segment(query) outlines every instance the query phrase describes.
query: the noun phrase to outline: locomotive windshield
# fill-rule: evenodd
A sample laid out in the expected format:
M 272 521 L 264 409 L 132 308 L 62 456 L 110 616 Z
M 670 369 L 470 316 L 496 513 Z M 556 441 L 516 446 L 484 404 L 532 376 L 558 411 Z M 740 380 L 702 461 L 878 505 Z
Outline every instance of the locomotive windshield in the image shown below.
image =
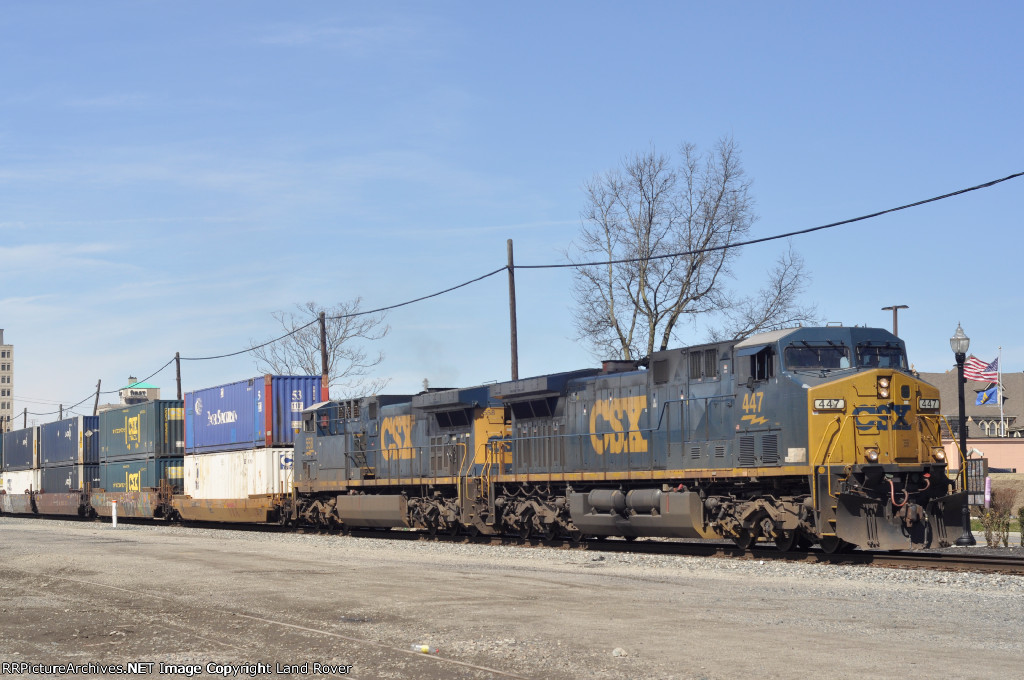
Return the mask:
M 868 368 L 889 368 L 906 369 L 907 364 L 904 352 L 899 346 L 862 344 L 857 346 L 857 363 L 859 367 Z
M 805 344 L 803 345 L 792 345 L 786 348 L 784 355 L 787 368 L 791 370 L 829 370 L 849 368 L 851 366 L 850 349 L 843 345 L 832 344 L 820 346 Z

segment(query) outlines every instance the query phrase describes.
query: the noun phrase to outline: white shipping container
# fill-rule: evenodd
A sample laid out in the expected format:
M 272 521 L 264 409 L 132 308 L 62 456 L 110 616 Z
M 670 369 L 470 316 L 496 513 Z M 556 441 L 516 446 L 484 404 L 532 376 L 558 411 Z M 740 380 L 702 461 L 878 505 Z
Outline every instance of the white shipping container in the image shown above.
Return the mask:
M 3 490 L 10 494 L 22 494 L 29 490 L 34 491 L 39 491 L 41 484 L 41 472 L 38 470 L 10 471 L 4 472 L 0 478 Z
M 264 496 L 272 494 L 287 494 L 291 492 L 293 479 L 293 448 L 278 447 L 188 455 L 184 456 L 184 494 L 196 499 L 244 499 L 253 496 Z

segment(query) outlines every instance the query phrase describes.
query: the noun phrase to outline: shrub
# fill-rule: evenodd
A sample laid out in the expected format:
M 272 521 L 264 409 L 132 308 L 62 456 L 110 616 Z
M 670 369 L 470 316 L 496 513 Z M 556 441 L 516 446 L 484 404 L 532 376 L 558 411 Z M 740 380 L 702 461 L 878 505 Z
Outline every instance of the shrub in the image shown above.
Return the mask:
M 1024 547 L 1024 506 L 1017 508 L 1018 529 L 1020 532 L 1020 536 L 1021 546 Z

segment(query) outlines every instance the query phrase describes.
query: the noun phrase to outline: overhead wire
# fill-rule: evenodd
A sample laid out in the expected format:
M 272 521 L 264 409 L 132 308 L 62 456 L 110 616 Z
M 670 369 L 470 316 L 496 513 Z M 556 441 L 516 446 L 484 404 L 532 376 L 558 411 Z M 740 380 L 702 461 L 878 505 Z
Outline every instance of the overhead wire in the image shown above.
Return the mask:
M 630 263 L 686 256 L 729 249 L 797 236 L 878 217 L 887 214 L 934 202 L 999 184 L 1018 177 L 1024 176 L 1024 172 L 1018 172 L 1002 178 L 934 197 L 861 216 L 805 229 L 744 241 L 686 251 L 642 257 L 597 262 L 552 264 L 546 265 L 515 265 L 515 269 L 539 269 L 572 268 Z
M 575 268 L 629 263 L 686 256 L 735 248 L 783 239 L 854 223 L 919 206 L 990 187 L 1024 176 L 1024 172 L 1018 172 L 1007 176 L 955 191 L 857 217 L 799 230 L 738 242 L 685 251 L 635 258 L 627 258 L 595 262 L 547 264 L 535 265 L 512 265 L 513 270 Z M 325 317 L 335 320 L 375 314 L 395 309 L 440 296 L 481 281 L 509 269 L 508 264 L 486 274 L 434 293 L 384 307 Z M 318 322 L 317 317 L 307 323 L 269 341 L 234 352 L 204 357 L 180 357 L 180 361 L 204 361 L 231 357 L 245 354 L 288 338 Z M 145 382 L 161 372 L 174 361 L 177 357 L 171 359 L 159 369 L 139 382 Z M 97 394 L 93 392 L 70 408 L 79 405 Z M 29 413 L 33 415 L 52 415 L 60 411 L 49 413 Z M 119 390 L 109 390 L 99 394 L 112 394 Z

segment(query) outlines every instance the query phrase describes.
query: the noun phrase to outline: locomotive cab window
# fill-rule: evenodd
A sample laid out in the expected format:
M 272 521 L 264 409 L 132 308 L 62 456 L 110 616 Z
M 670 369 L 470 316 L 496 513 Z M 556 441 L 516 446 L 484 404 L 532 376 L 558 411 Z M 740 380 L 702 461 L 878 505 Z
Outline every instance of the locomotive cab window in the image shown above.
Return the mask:
M 742 383 L 751 378 L 755 381 L 765 381 L 775 376 L 775 353 L 771 346 L 756 346 L 737 349 L 736 354 L 736 365 L 739 379 Z
M 824 345 L 812 345 L 803 343 L 799 345 L 790 345 L 784 350 L 784 355 L 786 367 L 791 370 L 831 370 L 851 368 L 850 350 L 847 346 L 834 344 Z
M 862 344 L 857 347 L 857 363 L 860 368 L 887 368 L 906 369 L 907 364 L 905 354 L 899 346 Z

